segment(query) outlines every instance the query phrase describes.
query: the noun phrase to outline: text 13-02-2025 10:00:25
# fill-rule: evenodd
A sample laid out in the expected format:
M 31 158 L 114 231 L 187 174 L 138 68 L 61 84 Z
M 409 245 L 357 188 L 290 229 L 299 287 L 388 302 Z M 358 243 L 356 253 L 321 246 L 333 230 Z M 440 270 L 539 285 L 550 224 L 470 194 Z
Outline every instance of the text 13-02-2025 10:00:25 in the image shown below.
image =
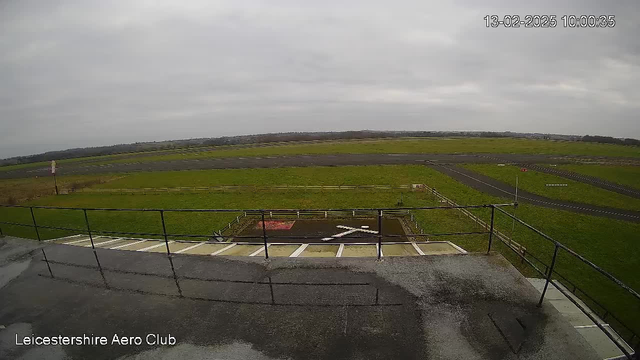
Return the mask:
M 559 26 L 566 28 L 613 28 L 616 24 L 615 15 L 563 15 L 559 17 L 556 15 L 506 15 L 502 16 L 496 15 L 486 15 L 484 18 L 486 27 L 496 28 L 500 27 L 511 28 L 554 28 Z

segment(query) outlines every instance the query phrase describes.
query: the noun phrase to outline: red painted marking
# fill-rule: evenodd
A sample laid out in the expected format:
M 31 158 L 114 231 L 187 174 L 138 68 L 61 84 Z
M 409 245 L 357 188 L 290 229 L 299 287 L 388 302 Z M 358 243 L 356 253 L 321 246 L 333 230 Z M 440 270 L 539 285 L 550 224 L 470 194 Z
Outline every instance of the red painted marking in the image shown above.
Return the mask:
M 529 170 L 525 168 L 521 168 L 522 173 L 523 172 L 527 172 Z
M 275 220 L 277 221 L 265 221 L 265 226 L 266 230 L 290 230 L 293 226 L 295 222 L 296 221 L 279 221 Z M 258 221 L 257 226 L 256 224 L 256 229 L 262 229 L 263 226 L 262 221 Z

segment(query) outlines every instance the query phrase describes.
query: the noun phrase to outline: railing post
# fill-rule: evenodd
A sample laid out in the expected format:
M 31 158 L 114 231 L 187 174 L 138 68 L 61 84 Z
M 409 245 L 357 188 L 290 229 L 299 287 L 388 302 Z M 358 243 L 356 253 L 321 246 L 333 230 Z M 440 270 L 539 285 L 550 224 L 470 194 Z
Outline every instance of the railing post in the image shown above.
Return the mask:
M 30 211 L 32 219 L 36 233 L 38 241 L 41 241 L 41 239 L 38 228 L 35 217 L 33 210 L 33 207 L 30 207 Z
M 171 254 L 169 248 L 168 240 L 165 223 L 164 216 L 164 212 L 163 210 L 159 210 L 162 223 L 163 234 L 164 236 L 167 253 L 170 257 Z
M 269 258 L 268 253 L 268 240 L 266 230 L 265 218 L 264 211 L 261 211 L 262 225 L 263 235 L 264 245 L 265 255 L 265 259 L 267 259 Z
M 85 221 L 87 229 L 90 239 L 92 247 L 92 249 L 96 250 L 95 249 L 94 243 L 93 241 L 92 234 L 88 219 L 87 210 L 85 209 L 83 209 Z
M 382 210 L 378 210 L 378 245 L 377 258 L 381 260 L 382 253 L 381 249 L 382 243 Z
M 494 230 L 494 222 L 495 210 L 495 206 L 493 205 L 491 205 L 491 210 L 492 208 L 491 215 L 490 232 L 489 237 L 487 254 L 489 254 L 489 253 L 491 249 L 492 241 Z
M 54 278 L 53 274 L 45 252 L 44 249 L 45 248 L 41 248 L 42 253 L 44 257 L 44 259 L 47 265 L 51 278 Z
M 550 265 L 545 284 L 539 302 L 537 306 L 540 307 L 542 306 L 543 300 L 547 290 L 549 283 L 551 280 L 558 252 L 559 247 L 556 242 L 553 256 L 552 261 Z

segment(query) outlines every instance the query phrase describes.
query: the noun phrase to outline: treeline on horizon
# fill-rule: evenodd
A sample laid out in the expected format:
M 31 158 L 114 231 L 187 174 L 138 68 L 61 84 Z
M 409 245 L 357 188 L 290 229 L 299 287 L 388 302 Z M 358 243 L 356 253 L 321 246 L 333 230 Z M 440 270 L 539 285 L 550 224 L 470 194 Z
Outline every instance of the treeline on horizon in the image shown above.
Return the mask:
M 584 136 L 549 134 L 502 132 L 473 132 L 419 131 L 364 131 L 322 132 L 295 132 L 232 136 L 148 142 L 141 142 L 97 147 L 77 148 L 59 151 L 53 151 L 34 155 L 14 157 L 0 160 L 0 166 L 22 164 L 46 161 L 141 152 L 146 151 L 171 150 L 181 148 L 208 146 L 248 145 L 288 142 L 342 140 L 411 137 L 443 137 L 518 138 L 541 139 L 591 142 L 598 143 L 640 146 L 640 140 L 625 138 L 624 139 L 604 136 Z

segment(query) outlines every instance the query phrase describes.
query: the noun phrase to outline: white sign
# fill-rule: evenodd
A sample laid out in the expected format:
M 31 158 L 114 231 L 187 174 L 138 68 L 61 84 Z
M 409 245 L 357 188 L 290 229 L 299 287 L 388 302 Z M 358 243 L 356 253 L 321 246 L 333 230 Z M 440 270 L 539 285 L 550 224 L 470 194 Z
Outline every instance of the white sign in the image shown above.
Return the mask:
M 56 164 L 55 160 L 52 160 L 51 163 L 51 173 L 54 174 L 56 173 Z

